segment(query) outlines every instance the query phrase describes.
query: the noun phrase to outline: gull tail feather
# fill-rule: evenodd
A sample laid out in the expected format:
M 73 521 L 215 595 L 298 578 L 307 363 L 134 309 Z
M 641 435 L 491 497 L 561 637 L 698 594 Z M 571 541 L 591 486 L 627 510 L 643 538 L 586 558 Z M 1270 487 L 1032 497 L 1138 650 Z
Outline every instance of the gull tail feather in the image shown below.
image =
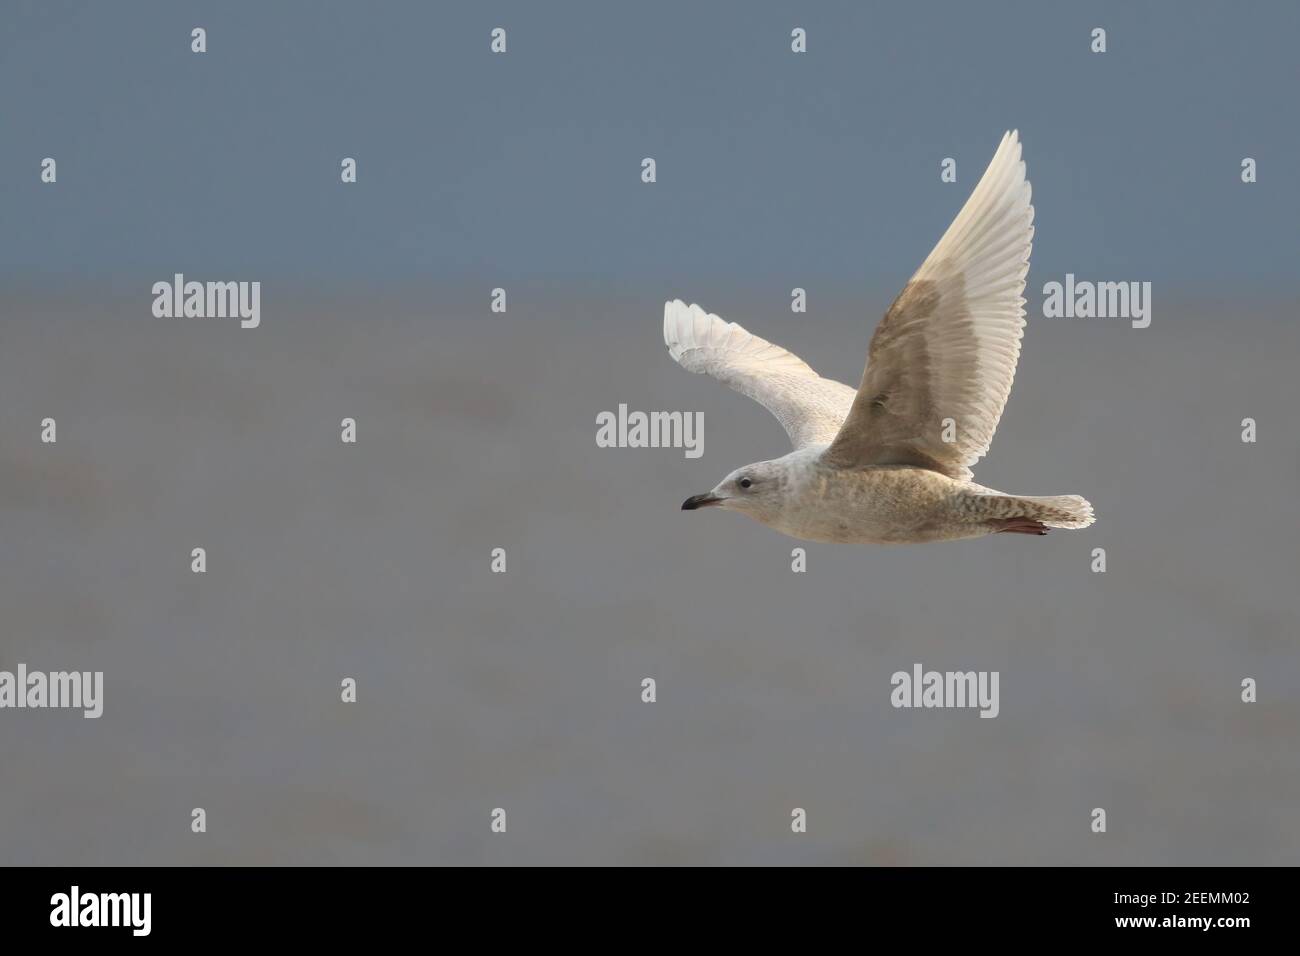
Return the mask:
M 1071 529 L 1079 529 L 1087 527 L 1094 523 L 1095 517 L 1093 507 L 1090 502 L 1077 495 L 1043 496 L 1009 496 L 1005 497 L 1022 506 L 1022 515 L 1052 528 Z

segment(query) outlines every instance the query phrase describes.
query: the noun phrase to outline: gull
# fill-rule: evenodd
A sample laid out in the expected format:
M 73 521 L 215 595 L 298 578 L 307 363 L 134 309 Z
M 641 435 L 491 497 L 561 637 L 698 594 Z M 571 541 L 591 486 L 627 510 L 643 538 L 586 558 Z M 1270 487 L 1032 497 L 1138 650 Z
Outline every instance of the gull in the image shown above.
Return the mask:
M 1017 130 L 1005 134 L 986 171 L 949 228 L 889 308 L 870 341 L 864 374 L 858 389 L 822 377 L 794 354 L 700 308 L 677 300 L 665 303 L 663 331 L 670 355 L 688 371 L 710 375 L 765 406 L 783 425 L 795 449 L 787 455 L 737 468 L 710 491 L 686 499 L 683 511 L 714 507 L 740 512 L 791 537 L 821 542 L 886 544 L 954 540 L 1000 533 L 1044 535 L 1049 528 L 1078 529 L 1094 523 L 1092 504 L 1077 495 L 1015 496 L 974 483 L 970 467 L 986 454 L 1010 392 L 1025 326 L 1023 293 L 1031 252 L 1033 209 Z

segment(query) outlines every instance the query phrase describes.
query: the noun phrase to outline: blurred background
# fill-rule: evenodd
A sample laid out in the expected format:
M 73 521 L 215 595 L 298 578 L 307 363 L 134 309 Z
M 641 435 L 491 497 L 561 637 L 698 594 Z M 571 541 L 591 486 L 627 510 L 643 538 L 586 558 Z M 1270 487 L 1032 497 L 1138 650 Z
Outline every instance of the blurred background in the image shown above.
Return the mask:
M 1073 11 L 1036 4 L 690 4 L 13 3 L 0 40 L 0 609 L 0 670 L 104 670 L 104 712 L 0 710 L 0 864 L 1288 864 L 1300 849 L 1300 723 L 1297 378 L 1297 8 L 1292 4 L 1114 3 Z M 968 196 L 1006 128 L 1020 128 L 1037 212 L 1024 353 L 1011 400 L 977 481 L 1022 494 L 1083 493 L 1100 517 L 1087 531 L 887 549 L 794 542 L 737 515 L 677 510 L 736 466 L 789 449 L 779 424 L 751 401 L 673 364 L 661 342 L 662 301 L 681 296 L 794 350 L 824 374 L 856 385 L 874 324 Z M 1001 715 L 891 708 L 890 674 L 918 662 L 933 670 L 1000 670 Z M 150 287 L 180 271 L 189 279 L 261 281 L 262 326 L 243 331 L 237 319 L 155 319 Z M 703 458 L 674 449 L 598 449 L 595 416 L 618 407 L 704 412 Z M 1153 282 L 1153 321 L 1042 318 L 1043 283 L 1078 279 Z M 339 442 L 341 418 L 357 419 L 357 445 Z M 791 808 L 808 810 L 808 833 L 790 833 Z M 489 832 L 492 808 L 507 809 L 508 834 Z M 190 572 L 191 548 L 207 548 L 208 573 Z M 1091 808 L 1107 809 L 1108 833 L 1090 833 Z M 1259 703 L 1240 702 L 1244 677 L 1259 680 Z M 58 420 L 58 444 L 39 442 L 44 417 Z M 1259 182 L 1241 183 L 1241 158 L 1257 159 Z M 191 808 L 207 810 L 208 833 L 190 833 Z M 507 29 L 507 54 L 489 52 L 492 28 Z M 342 678 L 357 679 L 357 704 L 339 702 Z M 792 288 L 807 289 L 808 313 L 790 313 Z M 808 549 L 808 573 L 790 572 L 794 546 Z M 342 158 L 357 159 L 358 182 L 339 182 Z M 508 573 L 490 573 L 491 549 L 507 550 Z M 206 28 L 208 53 L 189 51 L 193 27 Z M 1106 28 L 1108 52 L 1090 53 L 1092 28 Z M 507 289 L 508 312 L 489 311 L 492 288 Z M 58 183 L 39 181 L 43 158 L 57 159 Z M 1258 420 L 1258 443 L 1239 440 L 1244 417 Z M 790 52 L 792 28 L 806 29 L 808 53 Z M 641 183 L 642 158 L 657 160 L 657 183 Z M 658 702 L 641 702 L 642 678 L 658 681 Z M 1093 548 L 1106 548 L 1108 572 L 1092 574 Z

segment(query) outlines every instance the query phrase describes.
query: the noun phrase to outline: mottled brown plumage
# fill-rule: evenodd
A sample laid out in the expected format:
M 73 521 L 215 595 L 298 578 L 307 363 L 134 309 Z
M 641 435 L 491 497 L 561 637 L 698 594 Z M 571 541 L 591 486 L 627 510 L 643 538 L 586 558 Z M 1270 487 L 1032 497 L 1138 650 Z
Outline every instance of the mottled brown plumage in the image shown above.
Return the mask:
M 823 378 L 795 355 L 701 309 L 676 300 L 665 305 L 664 336 L 672 356 L 688 370 L 712 375 L 769 408 L 785 428 L 796 449 L 784 457 L 739 468 L 707 494 L 687 499 L 684 510 L 715 506 L 743 512 L 790 536 L 819 541 L 883 543 L 938 541 L 996 533 L 1043 534 L 1049 527 L 1081 528 L 1093 523 L 1092 505 L 1078 496 L 1012 496 L 973 483 L 970 467 L 986 453 L 1011 390 L 1024 326 L 1023 292 L 1033 237 L 1033 211 L 1017 134 L 1007 133 L 983 177 L 946 233 L 884 315 L 871 340 L 859 389 Z

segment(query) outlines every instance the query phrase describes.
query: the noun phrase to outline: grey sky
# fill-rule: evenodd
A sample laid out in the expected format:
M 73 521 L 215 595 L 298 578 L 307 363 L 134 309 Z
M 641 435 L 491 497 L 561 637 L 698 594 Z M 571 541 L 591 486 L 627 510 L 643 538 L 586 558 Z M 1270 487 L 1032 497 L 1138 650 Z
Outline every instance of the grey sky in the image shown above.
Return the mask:
M 568 278 L 736 281 L 773 274 L 796 282 L 892 280 L 916 267 L 963 200 L 1007 127 L 1021 128 L 1038 211 L 1034 275 L 1285 283 L 1295 269 L 1300 129 L 1295 120 L 1300 9 L 1295 4 L 1159 3 L 1125 4 L 886 4 L 650 3 L 8 3 L 0 44 L 0 194 L 9 227 L 0 232 L 0 273 L 14 277 L 158 278 L 174 271 L 268 279 L 401 280 Z M 37 166 L 45 155 L 58 159 L 59 183 L 41 185 Z M 189 52 L 189 30 L 199 24 L 209 32 L 209 53 Z M 809 32 L 808 54 L 791 54 L 788 33 L 797 24 Z M 358 185 L 338 183 L 342 156 L 359 159 Z M 958 161 L 958 184 L 939 183 L 939 162 L 949 155 Z M 489 53 L 489 30 L 508 29 L 509 53 Z M 1239 182 L 1241 157 L 1259 160 L 1259 183 Z M 1109 53 L 1088 52 L 1094 25 L 1108 30 Z M 645 155 L 659 163 L 656 185 L 638 181 Z

